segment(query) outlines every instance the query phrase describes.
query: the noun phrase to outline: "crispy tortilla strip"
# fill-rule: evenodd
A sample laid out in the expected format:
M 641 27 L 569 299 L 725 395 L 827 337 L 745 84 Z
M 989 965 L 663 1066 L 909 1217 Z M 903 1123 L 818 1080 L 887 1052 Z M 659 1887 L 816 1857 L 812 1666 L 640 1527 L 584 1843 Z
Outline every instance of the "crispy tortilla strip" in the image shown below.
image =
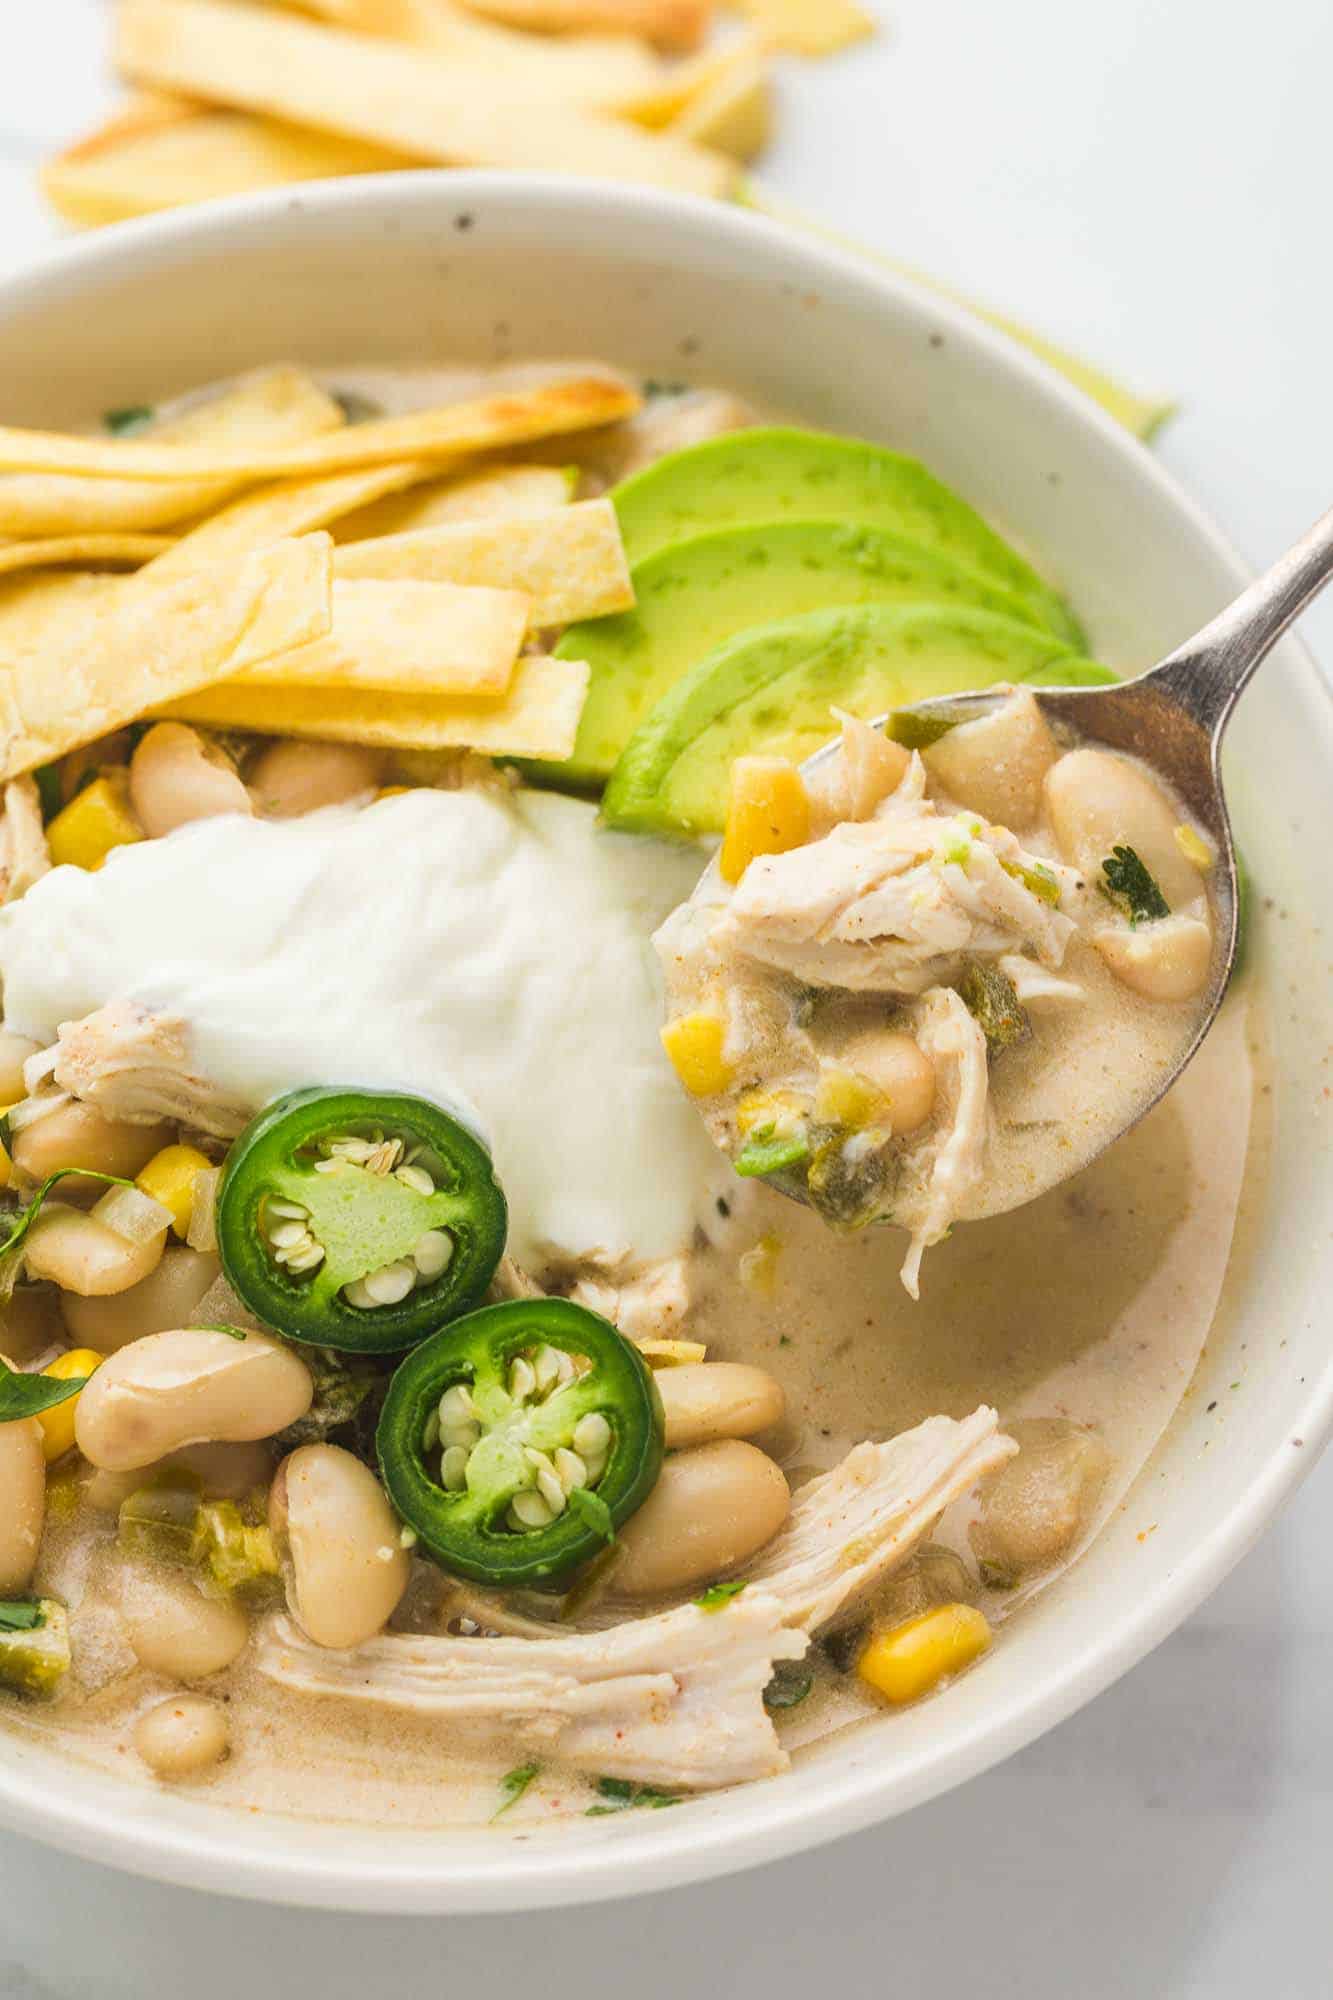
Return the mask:
M 511 683 L 530 617 L 530 599 L 516 590 L 466 587 L 449 581 L 358 580 L 333 582 L 331 632 L 295 652 L 270 658 L 238 677 L 247 684 L 277 687 L 307 687 L 468 696 L 501 696 Z
M 116 61 L 130 79 L 346 136 L 446 164 L 547 169 L 659 186 L 704 195 L 725 196 L 736 182 L 734 164 L 682 140 L 644 133 L 601 113 L 535 93 L 531 81 L 508 82 L 491 63 L 450 63 L 426 52 L 210 0 L 128 0 L 118 15 Z
M 548 514 L 490 522 L 460 523 L 343 546 L 335 551 L 334 572 L 337 578 L 416 579 L 495 588 L 527 595 L 533 628 L 548 627 L 628 609 L 635 600 L 615 510 L 608 499 L 599 499 L 556 510 Z
M 355 543 L 374 536 L 396 535 L 452 522 L 517 517 L 541 513 L 571 503 L 579 479 L 578 468 L 516 465 L 493 467 L 469 476 L 430 482 L 407 492 L 390 495 L 338 520 L 332 527 L 336 543 Z
M 79 225 L 98 226 L 202 201 L 310 180 L 397 169 L 421 163 L 359 140 L 305 130 L 252 116 L 144 93 L 108 122 L 41 166 L 41 188 L 58 213 Z
M 249 461 L 266 450 L 294 446 L 342 428 L 346 419 L 338 404 L 299 369 L 282 365 L 247 376 L 222 392 L 154 425 L 151 448 L 160 455 L 165 449 L 231 455 L 232 463 L 219 473 L 190 473 L 171 484 L 124 475 L 118 454 L 135 449 L 129 441 L 103 437 L 58 439 L 65 449 L 58 465 L 38 453 L 19 462 L 34 469 L 30 474 L 0 478 L 0 534 L 60 536 L 155 529 L 210 511 L 250 480 Z M 97 466 L 96 476 L 81 476 L 87 458 Z
M 698 49 L 709 28 L 712 14 L 711 0 L 465 0 L 471 11 L 514 28 L 554 35 L 586 32 L 614 32 L 639 36 L 665 52 L 686 54 Z
M 773 97 L 767 61 L 757 42 L 746 42 L 731 54 L 729 62 L 708 79 L 671 122 L 671 130 L 745 163 L 755 160 L 767 147 L 772 133 Z
M 56 566 L 77 565 L 87 568 L 110 567 L 135 567 L 176 546 L 170 538 L 165 536 L 108 533 L 0 542 L 0 575 Z
M 153 564 L 154 574 L 180 573 L 237 556 L 283 538 L 312 532 L 428 478 L 433 469 L 428 461 L 410 461 L 327 476 L 321 479 L 284 481 L 245 493 L 175 542 L 168 542 Z
M 322 534 L 278 543 L 235 563 L 155 584 L 146 574 L 110 580 L 111 590 L 90 597 L 84 616 L 72 615 L 67 596 L 55 595 L 56 616 L 43 619 L 37 598 L 30 617 L 9 616 L 0 645 L 0 776 L 8 778 L 69 751 L 139 717 L 145 710 L 321 637 L 330 627 L 332 541 Z
M 227 481 L 229 486 L 320 474 L 418 458 L 449 459 L 602 425 L 634 412 L 641 399 L 625 382 L 608 375 L 560 379 L 538 387 L 347 426 L 337 433 L 289 445 L 244 447 L 229 442 L 174 443 L 122 441 L 0 427 L 0 466 L 47 472 L 78 473 L 91 479 L 119 482 L 126 472 L 142 479 L 189 484 L 195 491 L 199 481 Z M 6 530 L 2 492 L 11 482 L 0 481 L 0 534 Z
M 463 700 L 387 694 L 368 696 L 337 690 L 256 689 L 239 684 L 212 687 L 164 708 L 160 713 L 210 726 L 367 744 L 392 749 L 474 749 L 493 755 L 560 761 L 570 755 L 589 680 L 588 665 L 529 654 L 520 658 L 509 690 L 502 700 Z
M 854 0 L 731 0 L 733 4 L 755 24 L 773 48 L 813 57 L 827 56 L 879 31 L 879 22 Z

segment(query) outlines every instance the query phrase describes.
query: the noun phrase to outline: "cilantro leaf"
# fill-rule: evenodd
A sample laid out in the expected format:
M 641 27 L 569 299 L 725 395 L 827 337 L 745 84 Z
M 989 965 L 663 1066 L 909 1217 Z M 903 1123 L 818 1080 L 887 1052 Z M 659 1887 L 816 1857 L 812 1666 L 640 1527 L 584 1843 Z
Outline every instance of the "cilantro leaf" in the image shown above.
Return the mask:
M 0 1424 L 22 1420 L 59 1405 L 77 1394 L 86 1384 L 88 1377 L 59 1380 L 43 1374 L 25 1374 L 12 1369 L 0 1359 Z
M 708 1612 L 717 1612 L 746 1589 L 746 1583 L 743 1579 L 713 1584 L 693 1601 L 701 1609 Z
M 8 1302 L 19 1273 L 22 1244 L 48 1197 L 57 1184 L 66 1178 L 82 1173 L 86 1179 L 117 1186 L 132 1186 L 133 1182 L 122 1177 L 76 1168 L 65 1168 L 56 1171 L 41 1183 L 33 1197 L 14 1217 L 8 1236 L 0 1244 L 0 1302 Z M 55 1396 L 42 1408 L 63 1400 L 64 1396 Z
M 500 1779 L 501 1802 L 491 1817 L 492 1823 L 510 1809 L 524 1794 L 540 1772 L 541 1766 L 535 1762 L 513 1768 Z
M 638 1785 L 630 1781 L 611 1777 L 597 1778 L 595 1788 L 602 1802 L 587 1808 L 585 1816 L 604 1816 L 637 1807 L 660 1809 L 681 1803 L 681 1796 L 647 1785 Z
M 1126 912 L 1132 929 L 1141 922 L 1158 920 L 1170 916 L 1169 906 L 1159 886 L 1134 849 L 1119 844 L 1102 863 L 1102 873 L 1105 879 L 1105 893 Z
M 154 409 L 146 404 L 112 409 L 104 412 L 103 423 L 106 430 L 116 436 L 130 435 L 145 428 L 154 419 Z

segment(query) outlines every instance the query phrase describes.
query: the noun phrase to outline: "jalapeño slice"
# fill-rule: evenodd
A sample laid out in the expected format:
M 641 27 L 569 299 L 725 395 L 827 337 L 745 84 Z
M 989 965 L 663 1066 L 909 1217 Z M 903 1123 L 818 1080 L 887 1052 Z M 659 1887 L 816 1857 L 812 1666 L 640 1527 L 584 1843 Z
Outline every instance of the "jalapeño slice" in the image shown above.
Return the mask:
M 377 1447 L 382 1476 L 393 1504 L 427 1551 L 447 1570 L 485 1584 L 509 1588 L 554 1585 L 604 1550 L 618 1528 L 647 1498 L 658 1478 L 663 1454 L 664 1419 L 658 1390 L 639 1351 L 602 1317 L 566 1300 L 541 1298 L 488 1307 L 462 1318 L 419 1345 L 393 1376 L 378 1428 Z
M 314 1087 L 279 1098 L 245 1129 L 230 1152 L 216 1204 L 218 1245 L 226 1277 L 257 1318 L 292 1339 L 342 1351 L 391 1352 L 404 1349 L 478 1301 L 504 1250 L 508 1212 L 486 1148 L 440 1106 L 406 1094 Z

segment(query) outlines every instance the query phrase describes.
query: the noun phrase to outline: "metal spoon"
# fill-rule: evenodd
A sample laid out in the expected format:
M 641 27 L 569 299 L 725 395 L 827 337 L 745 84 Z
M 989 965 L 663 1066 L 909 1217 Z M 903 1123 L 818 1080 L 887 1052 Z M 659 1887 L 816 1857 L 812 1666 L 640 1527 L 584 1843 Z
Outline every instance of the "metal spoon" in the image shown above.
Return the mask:
M 1071 689 L 1030 687 L 1047 720 L 1087 741 L 1135 755 L 1167 783 L 1210 837 L 1218 857 L 1211 884 L 1215 938 L 1210 976 L 1195 1032 L 1171 1072 L 1104 1143 L 1110 1144 L 1161 1100 L 1192 1059 L 1217 1016 L 1235 966 L 1239 932 L 1239 901 L 1236 854 L 1220 770 L 1221 743 L 1239 695 L 1285 631 L 1333 576 L 1333 513 L 1330 509 L 1294 547 L 1198 633 L 1137 679 L 1116 685 Z M 992 710 L 1005 697 L 984 692 L 932 699 L 900 713 L 923 713 L 934 719 L 972 720 Z M 841 753 L 837 741 L 816 752 L 802 767 L 807 774 Z M 774 1182 L 784 1193 L 805 1199 L 798 1182 L 792 1177 Z

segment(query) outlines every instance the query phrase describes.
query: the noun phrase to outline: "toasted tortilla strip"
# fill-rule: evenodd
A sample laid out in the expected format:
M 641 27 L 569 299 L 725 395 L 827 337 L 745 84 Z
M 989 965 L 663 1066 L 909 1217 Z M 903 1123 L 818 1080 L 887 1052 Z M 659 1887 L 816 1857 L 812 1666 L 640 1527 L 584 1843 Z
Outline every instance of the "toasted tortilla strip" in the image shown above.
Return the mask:
M 0 542 L 0 576 L 34 569 L 71 565 L 87 567 L 137 567 L 175 546 L 170 537 L 149 535 L 108 533 Z
M 111 120 L 41 166 L 41 187 L 54 208 L 69 220 L 83 226 L 97 226 L 211 199 L 311 180 L 404 168 L 421 163 L 359 140 L 305 130 L 252 116 L 144 93 Z
M 466 477 L 432 481 L 407 492 L 392 494 L 336 521 L 332 529 L 336 543 L 355 543 L 373 536 L 396 535 L 451 522 L 519 517 L 570 504 L 580 478 L 576 466 L 506 465 L 487 469 Z
M 366 744 L 391 749 L 474 749 L 491 755 L 560 760 L 570 755 L 589 681 L 588 665 L 529 654 L 520 658 L 509 689 L 501 700 L 455 700 L 439 697 L 383 694 L 372 696 L 327 689 L 259 689 L 239 683 L 209 687 L 158 712 L 209 726 Z
M 153 564 L 154 574 L 179 573 L 244 554 L 279 539 L 311 532 L 427 478 L 433 469 L 429 461 L 410 461 L 327 476 L 321 479 L 282 481 L 242 495 L 176 541 L 168 542 Z
M 711 0 L 465 0 L 471 11 L 514 28 L 554 35 L 585 32 L 613 32 L 636 35 L 669 53 L 690 53 L 698 48 L 710 26 L 712 13 Z
M 759 156 L 768 145 L 772 132 L 773 96 L 767 61 L 758 43 L 748 42 L 739 46 L 714 76 L 707 80 L 671 122 L 671 130 L 747 164 Z
M 409 694 L 502 695 L 510 684 L 530 618 L 530 599 L 514 589 L 469 588 L 452 582 L 384 580 L 334 581 L 331 632 L 296 651 L 270 658 L 240 677 L 247 685 L 382 690 Z
M 64 451 L 57 464 L 40 453 L 21 458 L 20 464 L 34 467 L 30 474 L 0 478 L 0 534 L 59 536 L 158 529 L 214 509 L 249 481 L 248 463 L 258 453 L 311 440 L 344 427 L 345 417 L 337 402 L 300 370 L 282 365 L 247 376 L 223 391 L 153 425 L 152 450 L 232 453 L 232 463 L 221 472 L 188 474 L 170 484 L 144 481 L 117 455 L 137 448 L 127 440 L 101 437 L 59 439 Z M 97 465 L 96 476 L 66 476 L 83 474 L 86 459 Z
M 90 596 L 83 616 L 72 615 L 67 593 L 54 594 L 55 617 L 40 616 L 41 599 L 32 600 L 33 615 L 7 618 L 0 661 L 0 777 L 13 777 L 139 717 L 145 710 L 321 637 L 330 627 L 332 541 L 323 535 L 281 542 L 235 563 L 156 583 L 145 575 L 111 580 L 111 590 Z
M 812 57 L 827 56 L 879 31 L 879 22 L 854 0 L 732 0 L 733 4 L 763 32 L 771 47 Z
M 564 507 L 547 514 L 492 522 L 456 523 L 339 547 L 334 556 L 336 578 L 422 579 L 525 593 L 533 627 L 542 628 L 628 609 L 635 600 L 615 509 L 607 498 Z
M 635 411 L 641 399 L 625 382 L 608 375 L 564 378 L 534 388 L 346 426 L 337 433 L 287 445 L 247 447 L 230 442 L 139 442 L 0 428 L 0 466 L 46 472 L 79 473 L 91 479 L 120 482 L 124 475 L 197 487 L 198 481 L 228 482 L 228 487 L 276 479 L 310 476 L 422 457 L 453 459 L 605 424 Z M 10 482 L 0 481 L 0 534 L 6 531 L 2 493 Z
M 536 93 L 531 79 L 510 82 L 494 62 L 442 62 L 436 54 L 255 10 L 221 5 L 215 0 L 128 0 L 117 15 L 116 62 L 134 82 L 196 96 L 447 164 L 546 169 L 660 186 L 703 195 L 724 196 L 735 183 L 735 164 L 682 140 L 642 133 L 611 116 Z

